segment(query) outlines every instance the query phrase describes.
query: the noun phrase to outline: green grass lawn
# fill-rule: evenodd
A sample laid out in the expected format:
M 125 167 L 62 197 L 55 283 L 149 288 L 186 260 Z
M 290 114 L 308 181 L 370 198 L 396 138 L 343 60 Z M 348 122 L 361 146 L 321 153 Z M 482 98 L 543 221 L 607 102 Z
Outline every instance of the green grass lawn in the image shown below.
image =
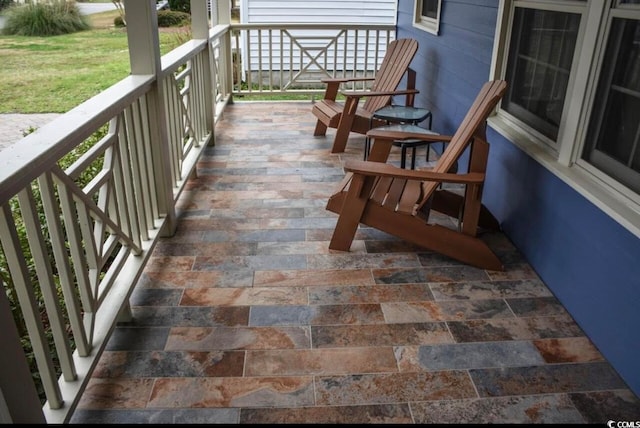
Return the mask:
M 0 35 L 0 58 L 2 58 L 3 74 L 0 80 L 0 113 L 64 113 L 114 84 L 130 74 L 130 69 L 126 30 L 113 27 L 113 20 L 118 12 L 106 12 L 90 16 L 94 29 L 67 35 L 47 37 L 24 37 Z M 185 40 L 175 33 L 160 31 L 161 51 L 164 55 Z

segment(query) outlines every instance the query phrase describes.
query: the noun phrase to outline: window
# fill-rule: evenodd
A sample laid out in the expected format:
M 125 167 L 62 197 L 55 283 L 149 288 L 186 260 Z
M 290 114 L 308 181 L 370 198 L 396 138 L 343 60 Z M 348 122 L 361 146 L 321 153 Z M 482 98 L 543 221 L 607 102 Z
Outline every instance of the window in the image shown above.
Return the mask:
M 596 96 L 597 102 L 594 107 L 590 122 L 585 146 L 582 155 L 583 159 L 640 194 L 640 21 L 628 19 L 613 18 Z
M 562 12 L 520 8 L 516 8 L 513 21 L 514 30 L 511 35 L 506 75 L 506 80 L 511 83 L 503 105 L 505 110 L 540 132 L 554 142 L 557 137 L 575 48 L 580 17 L 579 15 Z
M 415 0 L 414 21 L 414 26 L 437 35 L 439 30 L 439 26 L 441 6 L 441 0 Z
M 499 18 L 494 53 L 493 76 L 509 81 L 509 88 L 492 123 L 496 129 L 619 221 L 640 237 L 640 0 L 558 0 L 554 1 L 530 0 L 504 0 Z

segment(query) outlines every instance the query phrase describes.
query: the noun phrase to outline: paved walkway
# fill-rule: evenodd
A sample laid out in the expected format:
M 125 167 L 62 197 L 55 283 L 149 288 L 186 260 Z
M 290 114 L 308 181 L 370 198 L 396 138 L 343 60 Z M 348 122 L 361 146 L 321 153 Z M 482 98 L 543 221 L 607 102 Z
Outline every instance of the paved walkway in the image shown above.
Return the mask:
M 38 129 L 58 117 L 60 113 L 42 113 L 38 114 L 0 114 L 0 151 L 11 145 L 19 141 L 32 130 Z

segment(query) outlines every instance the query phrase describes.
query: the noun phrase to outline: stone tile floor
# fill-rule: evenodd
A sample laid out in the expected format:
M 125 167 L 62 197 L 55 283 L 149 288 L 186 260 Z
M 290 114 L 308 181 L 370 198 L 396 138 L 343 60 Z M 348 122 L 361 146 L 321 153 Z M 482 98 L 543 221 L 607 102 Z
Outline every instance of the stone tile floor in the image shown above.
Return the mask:
M 208 148 L 180 202 L 180 221 L 175 235 L 160 242 L 131 298 L 134 321 L 117 327 L 70 422 L 75 423 L 598 423 L 640 420 L 640 402 L 502 233 L 482 235 L 507 266 L 503 273 L 472 268 L 362 226 L 349 253 L 329 251 L 328 244 L 337 216 L 323 208 L 336 183 L 343 177 L 342 162 L 347 158 L 361 158 L 364 138 L 354 135 L 344 154 L 329 154 L 333 131 L 325 138 L 312 136 L 314 123 L 310 103 L 237 103 L 229 106 L 217 128 L 216 146 Z

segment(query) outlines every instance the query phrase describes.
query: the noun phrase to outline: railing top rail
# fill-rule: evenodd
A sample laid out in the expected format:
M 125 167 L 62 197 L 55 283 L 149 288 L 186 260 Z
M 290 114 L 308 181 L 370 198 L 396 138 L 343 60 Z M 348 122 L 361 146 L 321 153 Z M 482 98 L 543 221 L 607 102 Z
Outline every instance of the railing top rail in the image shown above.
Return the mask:
M 152 75 L 129 76 L 52 121 L 16 143 L 3 150 L 0 156 L 0 204 L 4 204 L 43 172 L 51 168 L 55 162 L 74 148 L 81 141 L 87 138 L 108 121 L 138 98 L 148 91 L 155 77 Z
M 165 76 L 174 72 L 191 57 L 195 56 L 198 53 L 207 48 L 208 40 L 204 39 L 196 40 L 193 39 L 188 41 L 166 54 L 162 56 L 161 61 L 162 74 Z
M 225 34 L 229 29 L 231 25 L 225 24 L 223 25 L 217 25 L 211 28 L 209 32 L 209 39 L 214 39 L 219 38 Z
M 280 28 L 290 30 L 341 30 L 345 29 L 354 30 L 395 30 L 396 26 L 391 24 L 375 24 L 375 25 L 356 23 L 324 24 L 294 23 L 246 23 L 242 24 L 230 24 L 231 29 L 269 29 Z

